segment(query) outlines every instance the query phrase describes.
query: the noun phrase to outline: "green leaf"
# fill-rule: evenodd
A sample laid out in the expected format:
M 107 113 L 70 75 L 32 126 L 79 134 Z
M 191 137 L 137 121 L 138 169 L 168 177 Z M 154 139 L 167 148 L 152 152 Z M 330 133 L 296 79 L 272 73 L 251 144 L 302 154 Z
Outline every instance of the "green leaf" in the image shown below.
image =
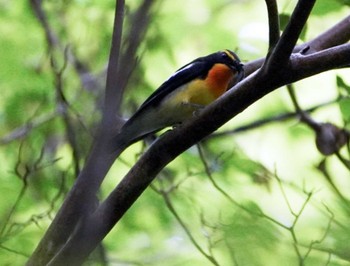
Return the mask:
M 347 2 L 349 2 L 349 0 L 329 0 L 325 1 L 316 1 L 315 5 L 312 11 L 312 15 L 321 16 L 322 16 L 329 13 L 338 11 L 342 8 L 344 3 Z
M 337 0 L 339 3 L 345 5 L 350 6 L 350 0 Z
M 336 79 L 336 83 L 338 87 L 340 90 L 340 92 L 344 91 L 347 95 L 350 95 L 350 85 L 346 84 L 344 80 L 339 76 L 337 76 Z
M 284 31 L 290 19 L 290 14 L 282 13 L 280 14 L 279 15 L 280 24 L 280 28 L 283 32 Z M 299 37 L 301 40 L 305 41 L 305 38 L 307 30 L 307 25 L 306 23 Z
M 344 120 L 346 121 L 350 121 L 350 99 L 348 98 L 344 98 L 346 99 L 341 99 L 339 102 L 339 107 L 342 114 Z
M 283 30 L 285 29 L 290 19 L 290 15 L 285 13 L 280 13 L 282 14 L 279 14 L 280 25 L 280 29 Z

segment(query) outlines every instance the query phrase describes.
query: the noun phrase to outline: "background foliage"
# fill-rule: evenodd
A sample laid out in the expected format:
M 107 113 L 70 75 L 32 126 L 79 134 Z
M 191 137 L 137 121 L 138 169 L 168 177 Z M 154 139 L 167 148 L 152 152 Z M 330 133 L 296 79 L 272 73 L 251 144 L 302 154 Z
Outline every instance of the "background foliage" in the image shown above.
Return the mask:
M 349 147 L 344 147 L 339 154 L 326 157 L 318 152 L 313 131 L 298 120 L 290 95 L 284 87 L 257 102 L 197 147 L 193 147 L 170 164 L 109 235 L 100 249 L 101 253 L 91 260 L 92 265 L 182 265 L 210 265 L 210 258 L 214 258 L 222 265 L 280 265 L 281 261 L 286 265 L 350 265 L 349 193 Z M 72 183 L 84 160 L 100 117 L 105 73 L 110 43 L 114 8 L 114 1 L 42 1 L 49 25 L 57 37 L 51 46 L 45 36 L 42 25 L 36 17 L 28 1 L 0 1 L 0 71 L 1 75 L 0 152 L 1 163 L 0 176 L 0 261 L 5 265 L 22 265 L 38 243 Z M 265 56 L 268 45 L 268 27 L 264 1 L 189 0 L 180 5 L 175 1 L 154 1 L 151 19 L 145 36 L 137 49 L 138 61 L 130 77 L 121 110 L 127 118 L 150 93 L 176 69 L 194 58 L 225 48 L 235 50 L 244 62 Z M 315 107 L 312 113 L 313 119 L 346 127 L 350 119 L 349 96 L 350 91 L 348 70 L 336 70 L 293 84 L 299 105 L 304 110 Z M 317 1 L 301 41 L 306 41 L 333 25 L 349 13 L 347 1 Z M 141 142 L 129 148 L 115 164 L 104 183 L 100 195 L 102 199 L 111 190 L 136 159 L 145 147 Z M 130 30 L 130 22 L 143 1 L 127 1 L 125 31 Z M 282 26 L 297 1 L 278 1 Z M 267 122 L 253 127 L 260 120 Z M 288 119 L 278 119 L 287 114 Z

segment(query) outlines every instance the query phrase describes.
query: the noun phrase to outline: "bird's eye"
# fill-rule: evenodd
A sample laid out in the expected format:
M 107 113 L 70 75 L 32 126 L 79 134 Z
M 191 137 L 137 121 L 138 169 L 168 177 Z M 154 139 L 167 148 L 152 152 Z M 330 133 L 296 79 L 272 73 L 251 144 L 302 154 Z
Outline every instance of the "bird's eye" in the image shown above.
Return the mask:
M 221 56 L 226 59 L 229 58 L 228 54 L 225 52 L 223 52 L 222 51 Z

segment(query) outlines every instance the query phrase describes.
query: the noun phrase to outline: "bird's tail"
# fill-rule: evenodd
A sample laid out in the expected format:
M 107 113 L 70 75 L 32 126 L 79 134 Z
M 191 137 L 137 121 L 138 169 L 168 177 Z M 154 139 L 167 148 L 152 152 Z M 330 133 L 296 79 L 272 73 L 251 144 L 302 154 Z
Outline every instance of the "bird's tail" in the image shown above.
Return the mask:
M 111 143 L 111 148 L 114 155 L 118 156 L 128 147 L 134 143 L 142 139 L 148 135 L 157 131 L 162 128 L 158 124 L 153 121 L 150 121 L 147 117 L 143 116 L 141 121 L 138 117 L 129 119 L 123 126 L 118 134 L 113 137 Z
M 111 141 L 110 148 L 111 153 L 113 153 L 115 157 L 119 157 L 120 154 L 129 146 L 134 142 L 125 132 L 121 131 L 121 132 L 114 136 Z
M 140 133 L 136 130 L 135 130 L 131 127 L 123 127 L 121 131 L 116 135 L 112 138 L 110 146 L 111 152 L 115 157 L 119 157 L 120 154 L 127 148 L 134 143 L 140 140 L 149 134 L 150 133 Z

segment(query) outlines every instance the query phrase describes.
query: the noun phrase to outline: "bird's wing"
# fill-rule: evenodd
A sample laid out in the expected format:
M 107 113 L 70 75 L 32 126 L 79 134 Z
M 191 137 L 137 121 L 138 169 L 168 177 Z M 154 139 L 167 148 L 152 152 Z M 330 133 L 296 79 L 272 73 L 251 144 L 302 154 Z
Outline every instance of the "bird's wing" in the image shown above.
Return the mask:
M 160 105 L 164 98 L 183 85 L 199 77 L 205 77 L 210 68 L 207 60 L 203 60 L 201 57 L 195 60 L 179 69 L 154 92 L 150 95 L 134 114 L 130 119 L 126 121 L 121 132 L 116 139 L 119 146 L 123 146 L 125 144 L 129 144 L 135 141 L 145 134 L 137 134 L 141 132 L 137 132 L 135 135 L 136 130 L 141 130 L 141 128 L 134 129 L 135 125 L 134 122 L 140 119 L 144 119 L 143 115 L 149 113 L 151 109 L 156 108 Z
M 173 91 L 185 84 L 198 77 L 205 77 L 210 67 L 207 62 L 203 61 L 200 57 L 199 59 L 195 60 L 179 69 L 167 80 L 155 91 L 149 96 L 136 112 L 134 115 L 136 115 L 144 109 L 152 106 L 156 107 L 163 99 Z

